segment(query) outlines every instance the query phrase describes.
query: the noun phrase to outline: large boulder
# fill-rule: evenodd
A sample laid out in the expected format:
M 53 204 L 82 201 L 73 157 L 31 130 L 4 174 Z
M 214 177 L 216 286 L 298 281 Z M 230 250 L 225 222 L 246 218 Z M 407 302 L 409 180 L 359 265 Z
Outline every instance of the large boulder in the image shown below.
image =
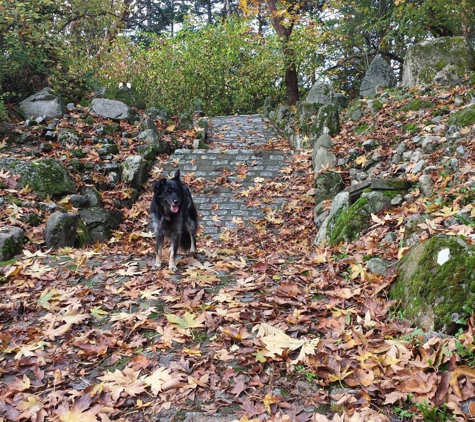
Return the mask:
M 44 89 L 26 99 L 19 104 L 27 119 L 35 119 L 39 117 L 44 117 L 47 119 L 62 117 L 66 112 L 66 107 L 61 97 L 53 94 L 51 88 L 44 88 Z
M 41 196 L 59 196 L 70 193 L 74 193 L 76 189 L 75 183 L 68 171 L 58 160 L 51 158 L 44 158 L 34 161 L 27 161 L 9 158 L 0 159 L 0 169 L 9 170 L 12 174 L 20 176 L 17 181 L 19 187 L 24 187 L 28 185 L 35 192 Z
M 378 54 L 372 61 L 363 79 L 360 89 L 360 97 L 372 97 L 376 94 L 378 87 L 382 87 L 384 86 L 390 88 L 394 87 L 397 83 L 397 79 L 390 65 Z
M 328 171 L 330 172 L 321 173 L 315 176 L 314 188 L 315 204 L 319 204 L 323 200 L 333 199 L 336 195 L 344 189 L 344 183 L 340 173 L 333 171 Z
M 74 247 L 79 219 L 77 214 L 54 212 L 47 220 L 45 231 L 45 241 L 47 247 L 51 248 Z
M 321 105 L 336 104 L 336 96 L 335 92 L 333 88 L 330 84 L 323 82 L 316 82 L 312 87 L 308 93 L 305 101 L 310 104 L 319 104 Z
M 122 221 L 123 218 L 122 213 L 116 210 L 103 209 L 99 208 L 95 208 L 91 209 L 85 209 L 79 210 L 80 217 L 85 224 L 90 237 L 90 240 L 94 242 L 101 242 L 110 238 L 112 231 L 117 229 Z
M 417 326 L 426 330 L 440 330 L 453 335 L 457 328 L 457 321 L 468 317 L 467 310 L 475 309 L 475 248 L 471 245 L 466 244 L 461 238 L 439 235 L 412 247 L 398 265 L 398 277 L 391 287 L 390 294 L 392 298 L 397 300 L 403 306 L 406 316 L 414 322 Z
M 137 189 L 141 189 L 142 185 L 146 180 L 148 169 L 149 171 L 148 162 L 140 155 L 134 155 L 126 158 L 123 164 L 122 171 L 122 180 L 128 185 L 133 188 Z
M 109 119 L 116 121 L 124 120 L 130 123 L 134 123 L 135 119 L 137 118 L 137 114 L 128 106 L 124 103 L 120 101 L 100 98 L 96 98 L 92 100 L 90 109 L 89 110 L 91 114 L 100 116 L 104 118 Z
M 441 72 L 445 74 L 450 73 L 454 77 L 448 79 L 460 78 L 469 73 L 475 69 L 475 53 L 471 45 L 467 39 L 463 37 L 443 37 L 425 41 L 409 47 L 404 61 L 403 78 L 402 83 L 405 87 L 413 87 L 417 85 L 430 85 Z
M 20 228 L 13 226 L 6 226 L 0 228 L 0 262 L 9 260 L 21 252 L 24 242 L 24 231 Z

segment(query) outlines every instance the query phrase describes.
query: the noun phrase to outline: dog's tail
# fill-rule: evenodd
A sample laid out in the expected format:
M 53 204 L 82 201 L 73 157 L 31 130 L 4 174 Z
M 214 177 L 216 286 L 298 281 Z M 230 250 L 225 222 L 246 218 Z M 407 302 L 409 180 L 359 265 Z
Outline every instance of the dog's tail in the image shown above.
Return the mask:
M 187 231 L 183 231 L 180 238 L 180 248 L 185 252 L 189 251 L 191 248 L 191 244 L 192 244 L 190 235 Z

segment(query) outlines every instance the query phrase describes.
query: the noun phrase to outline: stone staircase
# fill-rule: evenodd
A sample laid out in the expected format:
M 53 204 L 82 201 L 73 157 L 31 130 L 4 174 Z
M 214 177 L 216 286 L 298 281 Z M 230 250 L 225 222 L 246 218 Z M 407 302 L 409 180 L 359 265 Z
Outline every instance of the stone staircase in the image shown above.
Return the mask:
M 192 192 L 200 217 L 201 234 L 216 238 L 223 229 L 235 228 L 239 224 L 262 218 L 264 214 L 261 207 L 250 205 L 243 193 L 257 182 L 265 184 L 282 176 L 281 169 L 287 166 L 286 161 L 292 156 L 292 150 L 275 149 L 275 141 L 280 139 L 270 124 L 265 123 L 260 115 L 241 115 L 210 118 L 210 136 L 208 140 L 211 149 L 177 149 L 163 165 L 164 175 L 170 175 L 179 168 L 183 176 L 192 172 L 196 178 L 203 179 L 203 185 L 200 193 Z M 283 200 L 277 197 L 271 207 L 282 207 Z

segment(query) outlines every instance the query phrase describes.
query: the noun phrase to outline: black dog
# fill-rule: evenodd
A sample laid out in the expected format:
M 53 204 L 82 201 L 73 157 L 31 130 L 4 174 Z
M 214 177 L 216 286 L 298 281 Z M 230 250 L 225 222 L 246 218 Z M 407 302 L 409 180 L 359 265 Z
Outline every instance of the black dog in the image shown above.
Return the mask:
M 177 269 L 175 262 L 175 258 L 179 247 L 184 251 L 196 252 L 196 235 L 198 224 L 198 218 L 197 213 L 189 188 L 180 181 L 180 170 L 177 170 L 172 179 L 161 179 L 153 183 L 153 189 L 154 193 L 150 208 L 150 216 L 156 239 L 156 258 L 153 269 L 157 269 L 161 267 L 161 255 L 164 238 L 171 238 L 169 269 L 173 271 Z

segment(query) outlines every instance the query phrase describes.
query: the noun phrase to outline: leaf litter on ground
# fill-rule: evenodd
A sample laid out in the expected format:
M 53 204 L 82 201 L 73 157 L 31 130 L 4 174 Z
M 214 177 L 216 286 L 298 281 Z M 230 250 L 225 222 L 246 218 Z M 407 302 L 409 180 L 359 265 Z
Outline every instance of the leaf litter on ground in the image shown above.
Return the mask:
M 20 421 L 170 420 L 183 408 L 210 415 L 226 413 L 234 415 L 236 421 L 396 421 L 396 405 L 412 414 L 415 421 L 424 419 L 420 406 L 435 408 L 446 405 L 456 421 L 473 418 L 475 368 L 459 350 L 466 350 L 468 357 L 475 355 L 473 315 L 468 322 L 468 329 L 457 338 L 429 337 L 411 327 L 407 321 L 396 316 L 397 304 L 388 301 L 387 290 L 396 273 L 376 277 L 368 272 L 365 263 L 368 256 L 379 256 L 395 263 L 406 250 L 399 248 L 405 222 L 413 214 L 428 209 L 422 198 L 389 213 L 372 216 L 370 228 L 354 243 L 322 248 L 313 243 L 316 232 L 313 222 L 313 173 L 309 151 L 297 151 L 278 180 L 269 182 L 256 178 L 252 187 L 235 193 L 253 206 L 264 206 L 264 218 L 225 232 L 217 240 L 200 236 L 198 257 L 180 257 L 184 269 L 175 275 L 167 270 L 152 271 L 153 239 L 149 233 L 147 212 L 152 193 L 149 185 L 126 214 L 126 220 L 109 241 L 83 250 L 47 251 L 32 241 L 19 259 L 3 269 L 0 333 L 0 419 Z M 460 193 L 442 177 L 435 177 L 436 188 L 444 186 L 446 198 L 454 198 L 449 205 L 427 210 L 441 220 L 427 220 L 421 228 L 430 236 L 436 233 L 473 233 L 465 227 L 445 227 L 442 222 L 460 210 Z M 387 118 L 405 102 L 396 100 L 369 123 L 376 127 L 370 137 L 377 138 L 383 153 L 390 154 L 391 136 L 407 137 L 398 127 L 387 131 Z M 335 137 L 335 152 L 343 154 L 362 140 L 353 133 L 354 122 L 344 122 L 340 134 Z M 21 222 L 22 207 L 3 209 L 1 222 Z M 203 180 L 187 173 L 186 181 L 195 192 L 204 189 Z M 279 196 L 287 201 L 281 212 L 275 213 L 267 204 Z M 474 177 L 474 167 L 467 161 L 461 183 Z M 14 191 L 22 200 L 37 200 L 30 190 Z M 389 244 L 382 239 L 389 230 L 398 234 L 398 240 Z M 161 174 L 160 160 L 151 172 L 156 177 Z M 412 123 L 423 122 L 426 116 L 412 117 Z M 357 164 L 363 165 L 366 158 L 363 150 Z M 235 175 L 243 175 L 248 170 L 242 165 Z M 449 103 L 433 98 L 438 107 Z M 1 189 L 15 190 L 14 182 Z M 341 168 L 341 173 L 347 181 L 347 169 Z M 290 148 L 280 141 L 279 147 Z

